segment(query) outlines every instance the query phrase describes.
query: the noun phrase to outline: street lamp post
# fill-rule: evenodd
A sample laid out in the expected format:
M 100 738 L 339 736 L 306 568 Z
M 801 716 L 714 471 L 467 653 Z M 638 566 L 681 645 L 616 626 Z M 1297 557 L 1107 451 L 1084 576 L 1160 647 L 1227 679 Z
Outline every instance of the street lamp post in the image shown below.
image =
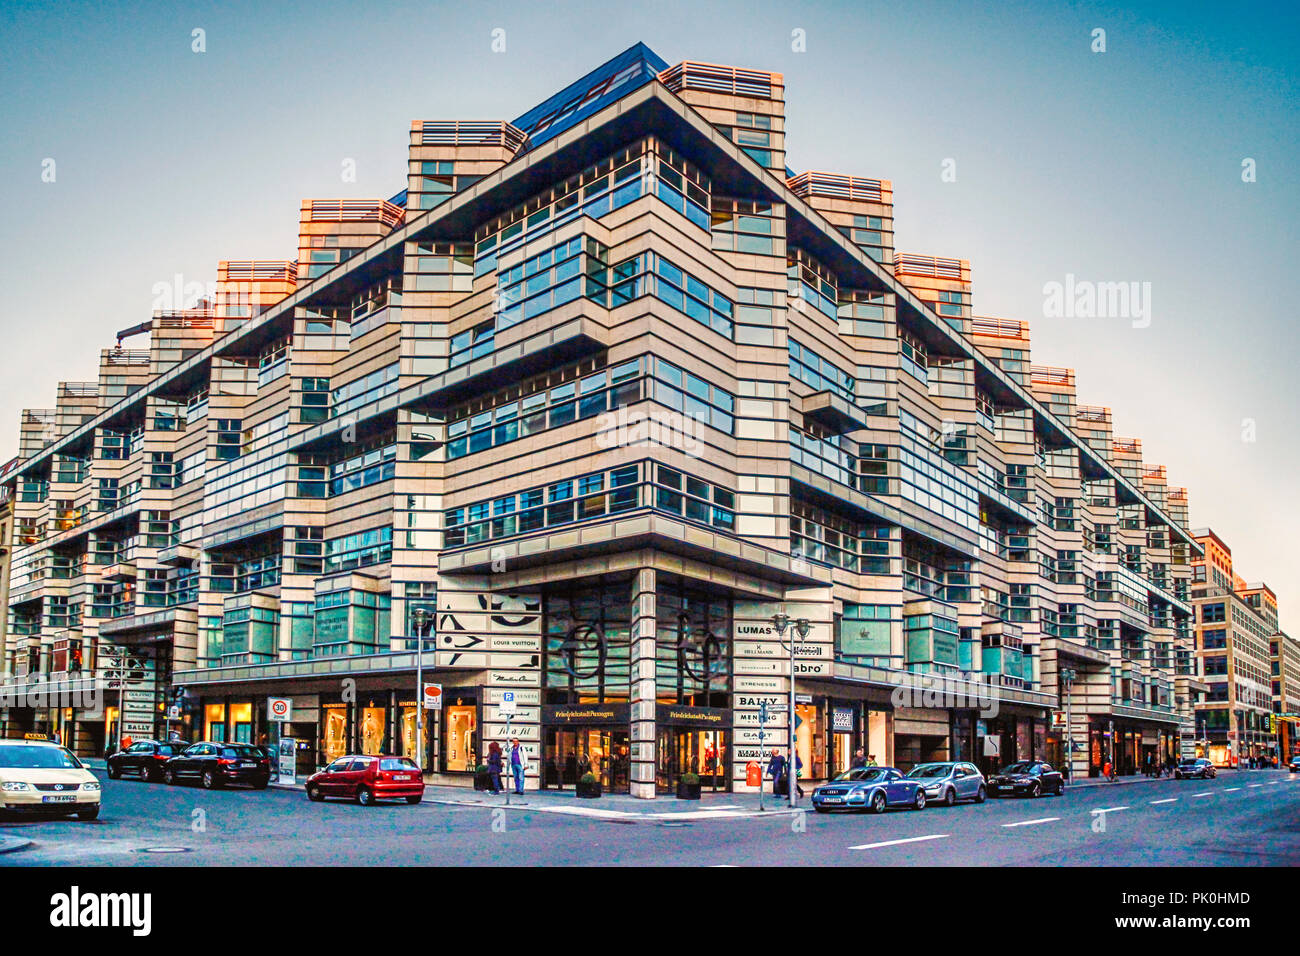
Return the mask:
M 416 607 L 413 612 L 413 620 L 417 643 L 416 654 L 417 659 L 416 674 L 417 683 L 416 692 L 416 703 L 417 713 L 415 746 L 418 754 L 418 763 L 423 774 L 424 755 L 423 708 L 423 671 L 422 667 L 427 611 L 424 607 Z
M 1073 766 L 1072 715 L 1071 707 L 1072 699 L 1072 683 L 1076 678 L 1077 674 L 1074 668 L 1066 667 L 1061 670 L 1060 677 L 1065 689 L 1066 701 L 1065 758 L 1067 772 L 1065 777 L 1072 782 Z
M 787 781 L 787 791 L 790 808 L 794 809 L 797 805 L 796 760 L 796 747 L 795 650 L 795 639 L 793 633 L 787 647 L 784 634 L 791 623 L 789 615 L 783 612 L 779 612 L 772 617 L 771 622 L 783 646 L 788 648 L 789 653 L 788 750 L 787 764 L 788 768 Z M 794 622 L 794 627 L 800 638 L 806 638 L 811 626 L 808 619 L 801 618 Z

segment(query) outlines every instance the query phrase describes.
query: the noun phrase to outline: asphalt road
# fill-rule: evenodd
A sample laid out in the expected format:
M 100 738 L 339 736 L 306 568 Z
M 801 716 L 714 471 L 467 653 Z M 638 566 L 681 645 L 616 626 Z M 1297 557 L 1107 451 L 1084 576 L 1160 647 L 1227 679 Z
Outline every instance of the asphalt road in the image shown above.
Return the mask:
M 1279 771 L 1227 772 L 1212 782 L 1161 780 L 1068 790 L 1063 797 L 1013 798 L 920 811 L 890 811 L 882 816 L 806 813 L 797 821 L 787 814 L 719 819 L 608 821 L 528 810 L 396 804 L 365 808 L 349 803 L 310 804 L 300 792 L 236 790 L 208 792 L 192 786 L 168 787 L 131 780 L 105 781 L 105 810 L 97 823 L 47 821 L 0 824 L 0 834 L 33 840 L 29 848 L 0 855 L 0 866 L 86 866 L 481 865 L 895 866 L 910 865 L 1147 866 L 1300 865 L 1300 775 Z

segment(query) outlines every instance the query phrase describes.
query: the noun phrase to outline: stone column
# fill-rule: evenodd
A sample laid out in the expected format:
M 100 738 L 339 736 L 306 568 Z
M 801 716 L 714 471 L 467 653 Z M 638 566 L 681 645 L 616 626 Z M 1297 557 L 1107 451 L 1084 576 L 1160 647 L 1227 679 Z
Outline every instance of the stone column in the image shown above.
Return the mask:
M 656 793 L 656 724 L 655 720 L 656 692 L 656 573 L 653 568 L 644 568 L 638 571 L 632 583 L 631 658 L 630 662 L 631 684 L 631 796 L 653 800 Z

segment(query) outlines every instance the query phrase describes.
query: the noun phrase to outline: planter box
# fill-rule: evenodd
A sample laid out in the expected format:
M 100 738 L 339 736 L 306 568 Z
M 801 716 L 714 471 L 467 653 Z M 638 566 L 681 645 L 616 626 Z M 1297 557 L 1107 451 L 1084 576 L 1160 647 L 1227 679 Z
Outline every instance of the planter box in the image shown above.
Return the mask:
M 590 799 L 599 798 L 602 794 L 601 784 L 599 782 L 593 783 L 586 783 L 578 782 L 576 785 L 576 797 Z
M 677 799 L 690 800 L 699 800 L 701 797 L 701 783 L 691 784 L 680 782 L 677 785 L 677 790 L 676 795 Z

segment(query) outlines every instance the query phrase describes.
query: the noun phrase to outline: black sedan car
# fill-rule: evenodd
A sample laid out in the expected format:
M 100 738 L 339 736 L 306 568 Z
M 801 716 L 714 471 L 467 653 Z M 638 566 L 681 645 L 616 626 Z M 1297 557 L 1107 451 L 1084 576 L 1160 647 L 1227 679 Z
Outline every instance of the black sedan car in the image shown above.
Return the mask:
M 1300 772 L 1300 752 L 1292 757 L 1287 766 L 1290 772 Z
M 192 745 L 179 754 L 168 759 L 164 765 L 163 778 L 168 785 L 176 784 L 188 779 L 198 779 L 205 789 L 215 789 L 231 784 L 246 784 L 262 790 L 268 786 L 270 774 L 270 762 L 263 749 L 249 744 L 235 743 L 201 742 Z
M 1203 758 L 1188 758 L 1180 761 L 1174 772 L 1175 779 L 1214 779 L 1217 775 L 1217 770 L 1209 759 Z
M 147 740 L 133 742 L 129 747 L 113 754 L 107 758 L 107 774 L 110 779 L 118 779 L 124 774 L 137 775 L 146 782 L 160 782 L 163 778 L 164 763 L 172 757 L 180 754 L 190 745 L 184 741 L 170 742 Z
M 1049 794 L 1061 795 L 1063 791 L 1063 775 L 1043 761 L 1021 761 L 1010 765 L 1000 772 L 989 777 L 987 781 L 988 796 L 999 797 L 1009 793 L 1033 797 Z

